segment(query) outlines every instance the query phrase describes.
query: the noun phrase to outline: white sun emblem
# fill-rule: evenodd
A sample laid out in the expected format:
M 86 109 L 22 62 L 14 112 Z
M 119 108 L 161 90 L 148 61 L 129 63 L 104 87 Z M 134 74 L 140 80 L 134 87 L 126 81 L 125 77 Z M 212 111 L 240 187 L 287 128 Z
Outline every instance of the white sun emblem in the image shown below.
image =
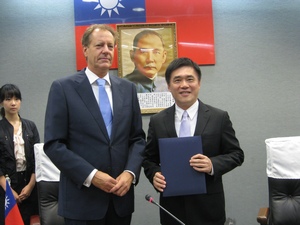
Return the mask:
M 9 200 L 10 200 L 7 195 L 5 198 L 5 209 L 7 209 L 8 208 L 10 204 Z
M 126 8 L 119 2 L 122 0 L 81 0 L 84 2 L 97 2 L 98 4 L 94 9 L 94 10 L 101 9 L 101 17 L 107 10 L 109 17 L 111 17 L 112 11 L 112 10 L 119 15 L 119 12 L 117 7 L 124 8 Z

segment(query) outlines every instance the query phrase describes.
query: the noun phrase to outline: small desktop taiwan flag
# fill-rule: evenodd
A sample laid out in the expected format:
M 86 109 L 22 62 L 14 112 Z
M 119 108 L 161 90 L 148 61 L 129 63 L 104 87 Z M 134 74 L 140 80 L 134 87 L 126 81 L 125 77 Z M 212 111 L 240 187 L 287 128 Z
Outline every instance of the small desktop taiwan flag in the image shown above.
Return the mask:
M 6 185 L 5 204 L 5 225 L 24 225 L 18 206 L 19 205 L 17 205 L 10 187 L 8 182 L 6 179 Z

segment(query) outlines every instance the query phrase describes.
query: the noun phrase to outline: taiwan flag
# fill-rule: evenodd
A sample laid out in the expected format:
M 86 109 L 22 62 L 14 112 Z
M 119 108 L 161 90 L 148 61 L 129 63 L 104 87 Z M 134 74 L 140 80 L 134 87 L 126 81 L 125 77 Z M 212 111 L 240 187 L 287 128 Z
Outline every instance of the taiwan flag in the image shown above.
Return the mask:
M 77 66 L 77 70 L 83 69 L 86 65 L 85 59 L 82 51 L 81 38 L 86 28 L 92 24 L 108 24 L 114 27 L 116 24 L 131 23 L 176 23 L 177 35 L 178 57 L 189 57 L 200 65 L 210 65 L 215 64 L 214 41 L 212 6 L 212 0 L 135 0 L 74 0 L 75 26 L 76 56 Z M 112 68 L 117 68 L 117 51 L 115 51 L 115 57 Z
M 18 205 L 17 205 L 12 192 L 9 184 L 7 180 L 6 182 L 6 186 L 5 203 L 5 225 L 24 225 L 21 215 L 19 211 Z

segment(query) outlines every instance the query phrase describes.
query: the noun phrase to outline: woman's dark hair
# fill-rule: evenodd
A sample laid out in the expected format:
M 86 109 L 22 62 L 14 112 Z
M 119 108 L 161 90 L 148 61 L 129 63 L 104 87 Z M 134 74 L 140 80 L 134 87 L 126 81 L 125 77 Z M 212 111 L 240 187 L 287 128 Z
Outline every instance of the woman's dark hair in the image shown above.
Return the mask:
M 165 77 L 167 84 L 170 84 L 171 75 L 173 71 L 182 67 L 186 67 L 185 66 L 193 68 L 197 74 L 200 82 L 201 78 L 201 71 L 198 65 L 190 59 L 188 58 L 182 57 L 184 58 L 178 58 L 172 61 L 167 68 L 165 73 Z
M 14 97 L 21 100 L 22 101 L 21 93 L 19 88 L 16 85 L 12 84 L 4 84 L 0 89 L 0 103 L 2 103 L 5 99 L 9 98 L 13 98 Z M 3 118 L 5 117 L 5 111 L 3 107 L 2 106 L 0 113 Z

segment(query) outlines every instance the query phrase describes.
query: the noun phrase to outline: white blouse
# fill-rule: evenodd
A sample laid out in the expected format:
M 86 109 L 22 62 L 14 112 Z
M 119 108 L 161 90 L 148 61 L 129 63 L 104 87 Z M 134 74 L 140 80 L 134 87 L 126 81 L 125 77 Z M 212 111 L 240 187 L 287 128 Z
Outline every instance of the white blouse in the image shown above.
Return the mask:
M 24 145 L 24 141 L 22 135 L 22 123 L 20 123 L 20 126 L 18 130 L 17 134 L 14 135 L 14 147 L 16 162 L 16 171 L 18 172 L 25 171 L 26 169 L 26 161 Z

